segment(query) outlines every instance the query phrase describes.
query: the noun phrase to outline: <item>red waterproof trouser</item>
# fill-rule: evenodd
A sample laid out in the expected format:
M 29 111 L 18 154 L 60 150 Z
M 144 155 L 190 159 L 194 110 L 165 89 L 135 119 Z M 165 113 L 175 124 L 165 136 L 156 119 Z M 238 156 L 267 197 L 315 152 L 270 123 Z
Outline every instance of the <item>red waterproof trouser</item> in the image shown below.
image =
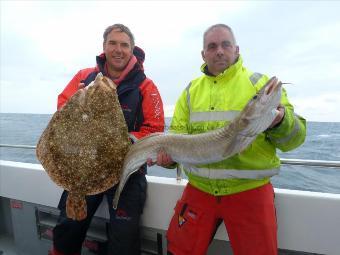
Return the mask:
M 49 251 L 48 255 L 66 255 L 64 253 L 58 252 L 53 246 L 52 250 Z M 80 255 L 80 253 L 74 253 L 71 255 Z
M 177 203 L 175 209 L 175 213 L 171 221 L 167 235 L 168 243 L 168 251 L 175 255 L 202 255 L 206 254 L 208 247 L 215 232 L 217 224 L 222 218 L 226 227 L 234 255 L 277 255 L 277 229 L 276 216 L 274 202 L 274 194 L 272 185 L 270 183 L 261 187 L 231 195 L 217 197 L 201 191 L 188 184 L 185 189 L 181 199 Z

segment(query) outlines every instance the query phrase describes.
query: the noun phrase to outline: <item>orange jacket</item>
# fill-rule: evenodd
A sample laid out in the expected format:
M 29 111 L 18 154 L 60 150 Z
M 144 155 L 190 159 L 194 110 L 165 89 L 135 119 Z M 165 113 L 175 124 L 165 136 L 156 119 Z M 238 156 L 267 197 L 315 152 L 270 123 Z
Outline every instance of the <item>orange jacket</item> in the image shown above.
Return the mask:
M 143 70 L 144 52 L 139 48 L 135 46 L 134 54 L 137 58 L 137 62 L 124 78 L 119 82 L 117 89 L 118 96 L 124 115 L 130 134 L 134 135 L 138 139 L 139 139 L 151 133 L 164 131 L 164 113 L 162 100 L 158 90 L 153 81 L 146 77 Z M 98 72 L 102 72 L 105 76 L 105 55 L 101 54 L 100 56 L 97 56 L 97 66 L 80 70 L 73 78 L 58 97 L 58 111 L 78 89 L 79 83 L 85 83 L 86 87 L 90 82 L 94 80 Z

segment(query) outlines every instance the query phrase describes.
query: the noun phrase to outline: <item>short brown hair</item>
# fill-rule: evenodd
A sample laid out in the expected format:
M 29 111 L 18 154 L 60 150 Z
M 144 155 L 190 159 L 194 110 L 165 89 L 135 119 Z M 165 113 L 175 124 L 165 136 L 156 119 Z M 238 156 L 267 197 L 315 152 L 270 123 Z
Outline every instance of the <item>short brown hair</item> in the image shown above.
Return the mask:
M 134 37 L 132 33 L 128 27 L 122 24 L 115 24 L 106 28 L 103 35 L 104 43 L 106 43 L 107 37 L 109 33 L 113 30 L 118 30 L 118 31 L 126 33 L 129 36 L 132 48 L 133 49 L 135 45 Z

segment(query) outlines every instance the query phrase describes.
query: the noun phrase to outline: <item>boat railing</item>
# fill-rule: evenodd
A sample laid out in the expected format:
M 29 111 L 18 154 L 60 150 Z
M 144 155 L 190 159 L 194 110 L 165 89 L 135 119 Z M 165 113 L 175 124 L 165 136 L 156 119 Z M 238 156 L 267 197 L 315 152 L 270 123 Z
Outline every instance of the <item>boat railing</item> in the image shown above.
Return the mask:
M 297 165 L 308 166 L 317 167 L 336 168 L 334 169 L 339 168 L 338 170 L 340 170 L 340 161 L 328 160 L 321 160 L 301 159 L 296 159 L 280 158 L 281 164 L 286 165 Z M 0 147 L 20 149 L 36 149 L 36 146 L 30 145 L 18 145 L 4 144 L 0 144 Z
M 36 146 L 30 145 L 18 145 L 4 144 L 0 144 L 0 147 L 10 148 L 25 149 L 36 149 Z

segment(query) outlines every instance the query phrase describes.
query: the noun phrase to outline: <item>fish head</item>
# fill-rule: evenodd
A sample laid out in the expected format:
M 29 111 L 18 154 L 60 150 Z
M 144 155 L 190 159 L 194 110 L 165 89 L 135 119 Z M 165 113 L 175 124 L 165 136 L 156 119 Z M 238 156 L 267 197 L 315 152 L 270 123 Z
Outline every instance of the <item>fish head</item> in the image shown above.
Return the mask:
M 280 103 L 281 97 L 281 92 L 282 84 L 276 77 L 272 77 L 260 90 L 247 104 L 243 110 L 239 118 L 239 122 L 242 129 L 242 134 L 246 136 L 253 136 L 258 134 L 262 132 L 268 128 L 271 124 L 275 118 L 277 113 L 276 110 Z
M 93 81 L 86 87 L 84 88 L 88 90 L 89 88 L 97 86 L 97 87 L 101 87 L 104 91 L 112 92 L 112 90 L 116 90 L 117 85 L 109 78 L 105 76 L 100 72 L 96 75 L 96 77 L 94 81 Z M 92 91 L 87 93 L 89 93 L 89 94 L 93 93 Z
M 117 93 L 117 87 L 115 83 L 109 78 L 105 76 L 99 72 L 94 80 L 89 85 L 82 89 L 78 90 L 76 94 L 81 92 L 83 96 L 81 102 L 84 108 L 88 110 L 92 107 L 97 108 L 91 112 L 94 112 L 103 114 L 107 111 L 111 112 L 114 108 L 115 111 L 121 111 L 121 109 Z

